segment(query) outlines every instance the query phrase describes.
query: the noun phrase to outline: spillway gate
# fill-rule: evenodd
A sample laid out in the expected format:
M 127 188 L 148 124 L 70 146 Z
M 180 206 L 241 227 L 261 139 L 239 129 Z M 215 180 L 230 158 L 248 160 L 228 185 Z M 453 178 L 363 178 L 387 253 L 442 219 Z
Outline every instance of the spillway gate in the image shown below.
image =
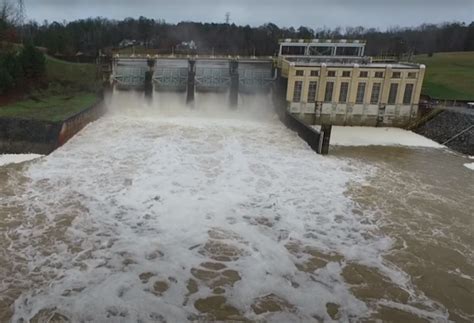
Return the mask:
M 187 97 L 193 97 L 189 92 L 223 92 L 230 91 L 231 100 L 239 93 L 264 93 L 269 91 L 276 77 L 273 60 L 256 58 L 250 59 L 228 58 L 200 58 L 196 57 L 188 58 L 117 58 L 113 59 L 113 65 L 111 79 L 115 87 L 120 90 L 144 90 L 146 86 L 146 73 L 151 71 L 151 78 L 152 88 L 157 91 L 188 92 Z

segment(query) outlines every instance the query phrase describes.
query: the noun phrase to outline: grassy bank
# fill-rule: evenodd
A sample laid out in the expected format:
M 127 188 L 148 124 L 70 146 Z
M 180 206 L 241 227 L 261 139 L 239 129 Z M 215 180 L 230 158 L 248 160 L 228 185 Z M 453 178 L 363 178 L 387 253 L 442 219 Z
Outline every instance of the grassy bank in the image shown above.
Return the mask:
M 452 52 L 448 53 L 436 53 L 431 57 L 424 55 L 417 55 L 414 61 L 427 65 L 427 70 L 423 86 L 423 93 L 437 99 L 460 100 L 474 100 L 474 52 Z
M 27 119 L 33 119 L 49 121 L 59 121 L 64 120 L 90 107 L 97 99 L 97 92 L 100 86 L 96 76 L 96 66 L 93 64 L 72 63 L 60 60 L 46 55 L 46 69 L 44 78 L 37 81 L 37 84 L 21 97 L 0 107 L 0 117 L 5 117 Z
M 73 63 L 60 60 L 50 56 L 46 56 L 46 78 L 49 83 L 58 84 L 66 88 L 70 87 L 76 89 L 84 91 L 95 91 L 99 86 L 96 75 L 96 65 L 83 63 Z
M 25 119 L 34 119 L 48 121 L 62 121 L 72 116 L 93 105 L 93 103 L 97 101 L 97 96 L 95 93 L 85 92 L 76 92 L 72 93 L 59 95 L 58 94 L 42 95 L 38 97 L 32 96 L 28 99 L 18 101 L 2 107 L 0 107 L 0 117 L 7 117 Z

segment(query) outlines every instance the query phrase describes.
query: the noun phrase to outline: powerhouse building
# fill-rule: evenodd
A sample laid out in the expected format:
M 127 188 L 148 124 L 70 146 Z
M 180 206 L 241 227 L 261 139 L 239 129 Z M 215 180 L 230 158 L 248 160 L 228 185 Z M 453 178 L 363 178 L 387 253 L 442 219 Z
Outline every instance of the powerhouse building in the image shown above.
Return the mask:
M 402 127 L 408 125 L 417 115 L 420 96 L 425 70 L 425 66 L 416 64 L 382 60 L 376 60 L 370 57 L 364 56 L 366 42 L 358 40 L 323 40 L 319 39 L 305 40 L 295 40 L 287 39 L 280 42 L 280 48 L 278 58 L 278 65 L 281 77 L 287 80 L 287 108 L 290 113 L 310 124 L 354 125 L 373 126 L 391 126 Z

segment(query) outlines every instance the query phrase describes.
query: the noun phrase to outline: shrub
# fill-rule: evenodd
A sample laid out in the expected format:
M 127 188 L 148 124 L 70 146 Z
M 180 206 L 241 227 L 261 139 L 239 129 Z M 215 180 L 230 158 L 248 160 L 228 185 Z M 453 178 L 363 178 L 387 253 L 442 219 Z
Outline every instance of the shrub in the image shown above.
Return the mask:
M 23 68 L 19 60 L 19 56 L 14 53 L 6 53 L 1 60 L 1 65 L 10 75 L 13 79 L 14 81 L 18 81 L 19 80 L 23 77 L 24 73 L 23 72 Z
M 12 87 L 14 82 L 13 79 L 6 69 L 4 69 L 1 65 L 0 68 L 0 94 L 2 94 Z
M 44 74 L 46 65 L 45 58 L 42 52 L 37 49 L 31 44 L 25 45 L 20 54 L 20 60 L 23 70 L 25 77 L 30 78 L 38 78 Z
M 0 93 L 4 93 L 11 88 L 28 79 L 41 77 L 44 74 L 46 65 L 44 55 L 32 45 L 27 45 L 18 53 L 11 51 L 7 51 L 0 55 Z

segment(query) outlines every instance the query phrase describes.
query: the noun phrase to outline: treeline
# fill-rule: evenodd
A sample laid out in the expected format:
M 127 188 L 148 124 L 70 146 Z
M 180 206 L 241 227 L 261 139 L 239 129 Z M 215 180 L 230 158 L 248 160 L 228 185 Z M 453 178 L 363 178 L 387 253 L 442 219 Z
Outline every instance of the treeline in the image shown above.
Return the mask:
M 0 95 L 15 87 L 19 86 L 24 87 L 31 81 L 42 77 L 45 71 L 45 58 L 43 54 L 31 44 L 27 44 L 18 51 L 15 47 L 9 50 L 2 50 L 0 53 Z
M 326 28 L 312 29 L 308 27 L 290 28 L 279 27 L 271 22 L 258 27 L 240 26 L 229 24 L 183 22 L 176 24 L 170 24 L 163 21 L 141 17 L 137 19 L 111 20 L 103 18 L 93 18 L 67 22 L 28 22 L 19 27 L 18 23 L 14 29 L 6 27 L 0 16 L 0 40 L 15 37 L 29 40 L 37 46 L 47 47 L 49 54 L 71 56 L 80 52 L 85 55 L 96 56 L 100 50 L 105 51 L 118 47 L 123 40 L 133 40 L 147 48 L 157 49 L 165 53 L 170 52 L 182 42 L 194 40 L 200 53 L 232 54 L 249 55 L 274 55 L 278 48 L 278 40 L 284 38 L 334 38 L 363 39 L 367 40 L 367 54 L 375 56 L 382 55 L 395 55 L 455 51 L 474 51 L 474 21 L 469 24 L 457 22 L 436 25 L 426 24 L 411 28 L 396 27 L 383 31 L 377 29 L 360 27 L 336 28 L 332 29 Z

